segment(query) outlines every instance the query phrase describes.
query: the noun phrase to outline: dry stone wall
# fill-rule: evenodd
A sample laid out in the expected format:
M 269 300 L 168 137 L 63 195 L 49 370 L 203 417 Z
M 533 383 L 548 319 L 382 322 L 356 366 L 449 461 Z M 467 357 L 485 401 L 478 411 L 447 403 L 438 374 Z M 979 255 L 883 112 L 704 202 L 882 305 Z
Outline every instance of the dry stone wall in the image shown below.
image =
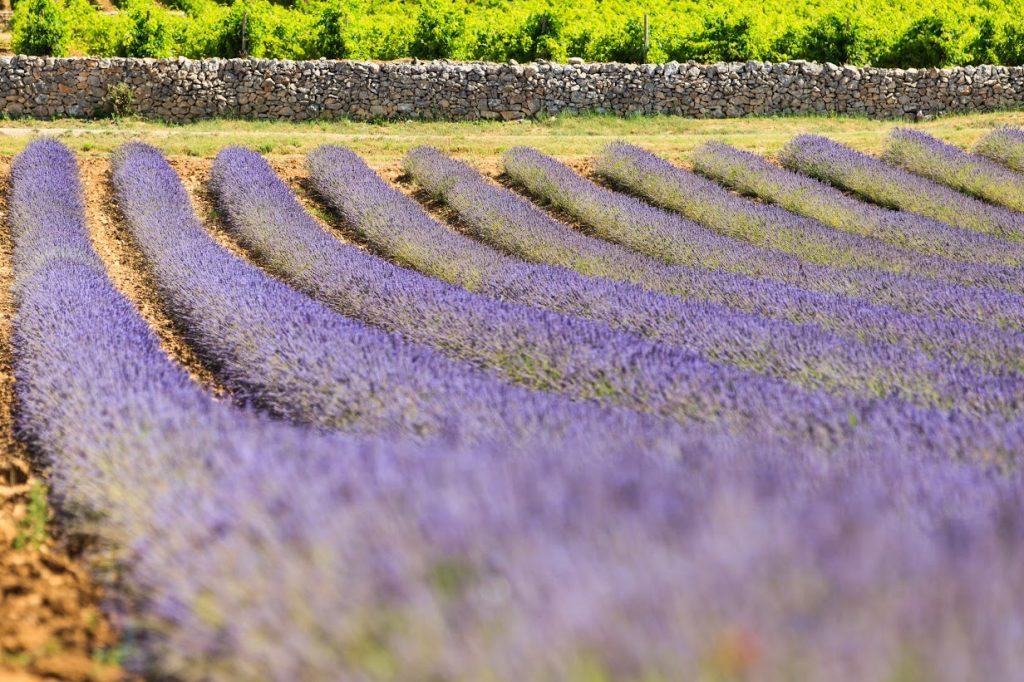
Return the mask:
M 804 62 L 715 64 L 671 63 L 655 65 L 599 64 L 509 63 L 395 62 L 232 60 L 0 57 L 0 99 L 6 116 L 83 117 L 101 114 L 113 86 L 124 82 L 132 89 L 137 113 L 178 122 L 217 117 L 300 120 L 345 117 L 359 119 L 518 119 L 557 113 L 672 114 L 693 117 L 728 117 L 753 115 L 835 113 L 884 118 L 1024 107 L 1024 67 L 967 67 L 948 69 L 906 69 L 857 68 Z

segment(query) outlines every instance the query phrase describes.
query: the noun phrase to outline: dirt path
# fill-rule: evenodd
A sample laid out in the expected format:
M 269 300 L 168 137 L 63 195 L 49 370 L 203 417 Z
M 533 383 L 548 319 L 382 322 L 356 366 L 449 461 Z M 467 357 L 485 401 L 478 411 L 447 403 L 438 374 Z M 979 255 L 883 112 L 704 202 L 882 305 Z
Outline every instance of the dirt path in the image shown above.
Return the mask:
M 186 341 L 180 331 L 166 313 L 141 255 L 133 245 L 131 235 L 123 224 L 116 208 L 116 203 L 110 182 L 110 163 L 107 156 L 99 157 L 84 157 L 79 159 L 85 193 L 86 213 L 92 244 L 105 264 L 108 275 L 118 290 L 130 300 L 159 338 L 162 347 L 172 359 L 182 365 L 196 381 L 217 395 L 225 395 L 225 390 Z
M 116 666 L 101 662 L 110 659 L 118 641 L 118 632 L 100 609 L 102 590 L 90 577 L 82 558 L 83 540 L 62 526 L 46 498 L 45 472 L 31 465 L 28 449 L 14 435 L 15 394 L 10 341 L 14 309 L 11 260 L 12 244 L 8 227 L 6 201 L 9 190 L 10 157 L 0 158 L 0 293 L 0 679 L 25 682 L 53 678 L 72 681 L 118 680 L 124 676 Z

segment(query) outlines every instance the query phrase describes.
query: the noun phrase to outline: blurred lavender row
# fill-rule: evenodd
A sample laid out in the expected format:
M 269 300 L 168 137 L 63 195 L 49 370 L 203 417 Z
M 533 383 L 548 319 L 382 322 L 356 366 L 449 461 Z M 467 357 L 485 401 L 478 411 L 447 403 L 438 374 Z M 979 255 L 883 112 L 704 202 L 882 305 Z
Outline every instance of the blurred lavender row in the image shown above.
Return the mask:
M 995 409 L 983 409 L 981 413 L 1015 414 L 1020 410 L 1019 375 L 982 376 L 958 366 L 932 366 L 935 378 L 951 390 L 941 406 L 951 411 L 922 410 L 898 400 L 865 400 L 845 395 L 838 401 L 817 393 L 784 391 L 781 384 L 754 381 L 750 375 L 725 372 L 721 366 L 707 366 L 697 374 L 707 394 L 703 400 L 730 401 L 734 395 L 743 406 L 731 408 L 741 413 L 730 418 L 726 413 L 708 412 L 709 423 L 745 421 L 743 428 L 821 447 L 863 447 L 872 442 L 899 444 L 898 448 L 930 449 L 941 442 L 940 450 L 969 453 L 988 453 L 1001 457 L 1013 451 L 1019 436 L 1015 418 L 1008 423 L 1002 416 L 975 419 L 969 406 L 974 399 Z M 389 243 L 416 244 L 417 234 L 443 234 L 446 230 L 428 217 L 415 203 L 386 184 L 352 152 L 326 146 L 310 156 L 311 179 L 320 194 L 366 242 L 390 256 Z M 697 397 L 690 398 L 681 377 L 661 383 L 667 395 L 660 400 L 702 401 Z M 298 219 L 282 220 L 273 228 L 276 232 L 292 231 Z M 303 240 L 294 232 L 286 239 L 281 238 L 278 248 Z M 946 378 L 959 374 L 967 383 L 946 382 Z M 812 418 L 806 411 L 812 404 L 817 412 Z M 764 413 L 773 403 L 777 403 L 770 417 Z M 625 353 L 633 363 L 635 353 L 627 349 Z M 408 257 L 412 249 L 402 249 Z M 845 426 L 855 426 L 851 434 Z M 326 244 L 316 250 L 330 249 Z M 456 234 L 447 232 L 458 242 Z M 452 259 L 460 258 L 456 250 Z
M 808 263 L 835 268 L 875 269 L 915 278 L 939 279 L 967 286 L 992 286 L 1020 292 L 1024 269 L 992 264 L 969 263 L 944 257 L 922 254 L 871 236 L 838 230 L 814 219 L 792 213 L 778 206 L 762 204 L 735 195 L 717 183 L 674 165 L 638 147 L 616 142 L 604 148 L 596 157 L 596 172 L 614 184 L 659 206 L 672 210 L 721 232 L 766 248 L 793 255 Z M 695 152 L 696 165 L 719 167 L 746 154 L 709 142 Z M 772 175 L 763 162 L 747 169 L 748 174 L 757 177 Z M 1007 243 L 988 239 L 1002 245 L 1004 253 L 1011 250 Z M 974 242 L 957 246 L 961 249 L 974 247 Z M 971 242 L 983 240 L 984 236 L 976 236 Z
M 871 270 L 825 267 L 805 262 L 789 254 L 756 247 L 721 236 L 708 249 L 703 258 L 695 258 L 691 243 L 705 244 L 704 234 L 708 229 L 634 198 L 599 187 L 552 158 L 534 150 L 520 147 L 507 151 L 503 157 L 506 173 L 533 196 L 552 204 L 597 233 L 601 237 L 674 264 L 716 269 L 724 262 L 743 274 L 791 284 L 815 291 L 857 298 L 921 315 L 950 317 L 977 324 L 993 324 L 1003 328 L 1024 330 L 1024 323 L 1019 314 L 1024 298 L 1001 290 L 961 286 L 938 281 Z
M 276 275 L 335 310 L 496 371 L 511 380 L 533 387 L 651 412 L 686 423 L 700 422 L 752 433 L 789 435 L 843 431 L 848 427 L 847 411 L 823 396 L 803 393 L 782 382 L 706 361 L 691 352 L 653 343 L 637 335 L 614 331 L 605 325 L 486 297 L 390 263 L 331 237 L 309 216 L 260 155 L 235 147 L 221 152 L 215 163 L 212 178 L 219 204 L 233 235 Z M 383 230 L 403 229 L 401 214 L 411 201 L 385 185 L 366 165 L 349 163 L 351 152 L 323 146 L 310 154 L 313 183 L 346 215 L 360 217 L 361 234 L 370 235 Z M 1014 393 L 994 390 L 994 380 L 992 388 L 977 392 L 979 411 L 1016 411 L 1016 406 L 998 403 L 998 396 Z M 951 383 L 946 402 L 952 406 L 954 391 L 963 396 L 972 389 Z M 431 220 L 412 202 L 415 218 Z
M 713 528 L 697 520 L 712 485 L 724 501 L 742 491 L 768 499 L 765 476 L 793 480 L 784 468 L 803 456 L 796 470 L 809 482 L 819 478 L 818 463 L 805 455 L 725 441 L 679 440 L 674 458 L 652 456 L 640 446 L 591 458 L 592 441 L 524 457 L 493 450 L 465 451 L 440 442 L 425 448 L 357 441 L 265 421 L 209 397 L 164 355 L 142 318 L 111 284 L 88 242 L 74 157 L 55 141 L 33 143 L 14 163 L 10 215 L 15 237 L 14 271 L 18 301 L 14 342 L 20 433 L 52 463 L 55 489 L 94 531 L 123 549 L 130 623 L 146 651 L 133 653 L 128 665 L 140 672 L 186 680 L 267 680 L 406 679 L 421 675 L 470 680 L 498 668 L 502 679 L 572 675 L 580 666 L 617 675 L 661 674 L 702 665 L 702 657 L 736 638 L 730 619 L 710 632 L 682 626 L 711 605 L 683 600 L 696 573 L 718 574 L 713 560 L 702 571 L 674 571 Z M 759 452 L 760 472 L 744 460 L 743 452 Z M 717 524 L 731 524 L 733 516 L 721 513 Z M 792 499 L 780 489 L 777 502 Z
M 1024 246 L 989 235 L 962 229 L 921 215 L 894 210 L 855 199 L 831 185 L 772 164 L 761 156 L 718 142 L 707 142 L 692 153 L 692 162 L 696 171 L 735 190 L 776 204 L 794 213 L 804 215 L 840 230 L 868 236 L 905 248 L 948 259 L 1008 266 L 1017 266 L 1024 262 Z
M 952 145 L 947 144 L 923 132 L 904 128 L 895 128 L 890 135 L 887 146 L 881 156 L 883 161 L 975 197 L 1019 211 L 1024 211 L 1024 177 L 984 157 L 970 154 Z
M 347 194 L 389 196 L 387 208 L 377 211 L 356 209 L 352 198 L 344 215 L 386 255 L 439 277 L 495 297 L 550 308 L 604 322 L 755 371 L 765 372 L 804 385 L 837 391 L 847 388 L 863 394 L 890 395 L 916 403 L 971 408 L 971 386 L 994 386 L 1004 380 L 1016 384 L 1019 376 L 997 379 L 960 368 L 958 360 L 946 362 L 927 361 L 922 354 L 902 344 L 866 343 L 840 337 L 808 324 L 799 325 L 743 313 L 719 305 L 638 291 L 635 287 L 603 279 L 587 278 L 560 268 L 529 265 L 454 232 L 428 217 L 410 200 L 389 187 L 353 155 L 337 153 L 333 171 L 346 179 Z M 588 239 L 556 221 L 535 206 L 507 190 L 491 184 L 470 167 L 429 148 L 417 148 L 405 156 L 404 167 L 417 183 L 457 212 L 461 227 L 486 241 L 511 244 L 518 251 L 545 253 L 548 245 L 573 260 L 588 261 Z M 368 222 L 360 216 L 379 215 L 388 220 L 387 231 L 360 226 Z M 456 264 L 472 262 L 472 275 L 460 275 Z M 569 248 L 556 249 L 560 241 Z
M 809 292 L 783 283 L 708 270 L 666 264 L 612 243 L 583 234 L 554 219 L 528 201 L 479 181 L 478 173 L 456 162 L 447 162 L 439 153 L 419 148 L 405 158 L 406 171 L 435 196 L 449 203 L 459 214 L 459 228 L 494 247 L 490 248 L 435 224 L 419 222 L 416 230 L 380 231 L 374 235 L 375 245 L 388 257 L 442 279 L 497 296 L 534 296 L 542 307 L 564 306 L 555 309 L 571 314 L 591 316 L 602 308 L 602 302 L 619 301 L 611 317 L 619 316 L 632 300 L 647 307 L 650 313 L 636 324 L 653 329 L 651 317 L 673 306 L 663 296 L 649 297 L 624 282 L 679 297 L 688 304 L 722 306 L 768 318 L 801 323 L 813 323 L 837 335 L 871 344 L 909 345 L 951 365 L 968 362 L 996 371 L 1024 369 L 1024 336 L 1016 332 L 998 332 L 979 326 L 941 319 L 945 310 L 935 307 L 936 318 L 909 314 L 844 296 Z M 600 295 L 590 296 L 581 290 L 593 291 L 599 284 L 566 277 L 567 270 L 551 271 L 532 269 L 525 273 L 523 262 L 500 254 L 497 250 L 537 263 L 543 263 L 605 278 Z M 570 280 L 581 284 L 556 301 L 549 292 L 565 289 Z M 355 170 L 361 165 L 349 157 Z
M 789 142 L 780 153 L 781 162 L 787 167 L 855 193 L 880 205 L 922 215 L 963 228 L 1018 242 L 1024 241 L 1024 215 L 968 196 L 950 188 L 891 165 L 826 138 L 814 135 L 799 135 Z
M 678 433 L 666 423 L 630 411 L 609 409 L 511 386 L 466 364 L 451 361 L 429 348 L 339 315 L 228 252 L 207 235 L 195 215 L 184 187 L 159 150 L 132 142 L 119 148 L 114 156 L 113 180 L 121 210 L 170 314 L 191 343 L 237 399 L 257 405 L 278 416 L 324 427 L 363 433 L 400 433 L 421 438 L 453 433 L 466 443 L 495 442 L 501 443 L 556 442 L 560 439 L 594 440 L 595 447 L 618 448 L 624 443 L 668 448 Z
M 981 156 L 997 162 L 1014 171 L 1024 172 L 1024 130 L 1008 126 L 1003 126 L 993 130 L 980 139 L 975 148 L 975 153 Z

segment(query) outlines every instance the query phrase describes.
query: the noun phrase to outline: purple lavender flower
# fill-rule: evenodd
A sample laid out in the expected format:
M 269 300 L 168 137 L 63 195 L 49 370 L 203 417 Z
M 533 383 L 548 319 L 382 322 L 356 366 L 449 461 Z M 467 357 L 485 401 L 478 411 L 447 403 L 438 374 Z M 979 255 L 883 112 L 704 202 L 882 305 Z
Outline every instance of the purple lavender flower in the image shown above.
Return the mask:
M 586 442 L 529 453 L 365 442 L 263 420 L 205 395 L 165 356 L 137 312 L 110 284 L 87 240 L 74 159 L 58 142 L 34 142 L 14 163 L 10 206 L 17 298 L 14 347 L 21 429 L 53 463 L 62 496 L 103 515 L 101 529 L 133 558 L 124 576 L 140 599 L 131 602 L 157 675 L 216 680 L 453 679 L 670 679 L 705 675 L 784 680 L 797 668 L 808 682 L 883 681 L 912 671 L 931 681 L 1012 680 L 1024 664 L 1020 616 L 1024 608 L 1024 482 L 1019 474 L 948 460 L 944 451 L 925 459 L 890 451 L 829 457 L 729 440 L 680 440 L 675 457 L 658 456 L 639 446 L 593 456 Z
M 1021 636 L 1024 487 L 1017 476 L 1008 479 L 964 465 L 865 455 L 825 460 L 754 449 L 747 452 L 695 452 L 670 463 L 643 455 L 581 461 L 554 451 L 527 458 L 397 456 L 369 451 L 359 458 L 309 461 L 301 468 L 249 466 L 204 486 L 199 493 L 181 488 L 176 505 L 161 496 L 157 512 L 183 524 L 144 555 L 142 569 L 175 578 L 181 600 L 166 603 L 179 626 L 161 643 L 171 669 L 192 678 L 309 680 L 366 679 L 532 680 L 537 679 L 696 679 L 710 671 L 725 678 L 740 673 L 780 682 L 798 668 L 809 682 L 884 682 L 911 668 L 930 681 L 957 682 L 977 673 L 987 680 L 1011 681 L 1024 662 Z M 184 522 L 198 514 L 211 525 Z
M 141 600 L 128 600 L 156 671 L 189 679 L 330 679 L 376 675 L 379 669 L 352 650 L 386 657 L 399 677 L 432 673 L 472 678 L 486 666 L 505 661 L 504 675 L 558 674 L 601 645 L 590 665 L 631 675 L 697 664 L 700 651 L 679 657 L 678 605 L 658 610 L 658 595 L 688 593 L 684 575 L 671 570 L 703 534 L 694 524 L 708 484 L 721 480 L 723 497 L 744 489 L 765 496 L 766 481 L 792 467 L 817 476 L 816 462 L 805 455 L 723 441 L 679 441 L 675 458 L 653 456 L 641 447 L 592 458 L 593 442 L 522 455 L 505 452 L 381 445 L 262 420 L 205 394 L 165 356 L 138 313 L 111 285 L 87 239 L 74 158 L 57 142 L 36 142 L 14 162 L 11 207 L 18 303 L 14 344 L 20 430 L 54 465 L 55 484 L 63 499 L 103 520 L 96 529 L 133 558 L 123 577 Z M 576 620 L 581 602 L 598 625 L 581 628 Z M 735 459 L 757 452 L 760 468 Z M 693 646 L 712 648 L 714 634 Z M 640 607 L 645 618 L 625 627 Z M 574 580 L 551 595 L 570 572 Z
M 994 324 L 1000 327 L 1021 330 L 1024 324 L 1019 312 L 1024 306 L 1024 297 L 995 289 L 961 286 L 922 278 L 902 276 L 875 270 L 824 267 L 805 262 L 791 255 L 756 247 L 716 235 L 717 239 L 707 239 L 708 228 L 699 227 L 675 214 L 595 185 L 555 160 L 531 149 L 515 147 L 504 155 L 505 168 L 511 177 L 534 195 L 569 213 L 605 238 L 670 263 L 716 269 L 725 267 L 756 277 L 785 282 L 816 291 L 858 298 L 918 314 L 947 316 L 978 324 Z M 1000 283 L 1010 289 L 1021 288 L 1018 278 L 1007 275 Z
M 586 317 L 600 316 L 608 324 L 630 324 L 632 329 L 666 339 L 665 323 L 686 325 L 686 321 L 664 312 L 679 306 L 662 296 L 651 297 L 623 282 L 684 299 L 690 307 L 682 315 L 692 322 L 686 334 L 696 339 L 714 326 L 707 315 L 745 325 L 734 311 L 745 311 L 769 318 L 818 325 L 840 336 L 886 346 L 911 345 L 950 365 L 971 361 L 987 368 L 1021 370 L 1022 336 L 940 319 L 947 299 L 926 309 L 935 317 L 924 318 L 840 296 L 810 292 L 779 283 L 701 269 L 672 266 L 571 229 L 524 199 L 483 181 L 476 171 L 431 149 L 419 148 L 406 155 L 405 169 L 421 186 L 459 212 L 460 229 L 508 254 L 614 280 L 601 283 L 573 278 L 565 269 L 554 272 L 538 269 L 433 222 L 418 219 L 416 210 L 406 210 L 404 219 L 372 233 L 373 244 L 390 258 L 447 281 L 500 298 L 519 298 L 528 303 Z M 332 160 L 333 170 L 351 180 L 335 191 L 361 195 L 385 185 L 355 155 L 338 153 Z M 721 347 L 745 344 L 720 344 L 706 347 L 708 354 L 717 358 Z M 644 317 L 634 318 L 625 312 L 631 309 L 648 311 Z M 360 215 L 349 220 L 360 224 Z M 748 325 L 746 333 L 757 336 Z
M 853 192 L 880 205 L 920 214 L 959 227 L 1015 241 L 1024 241 L 1024 215 L 999 206 L 994 206 L 898 168 L 820 136 L 810 135 L 798 135 L 786 145 L 779 156 L 786 167 Z
M 339 315 L 221 248 L 203 229 L 178 178 L 161 153 L 151 147 L 131 142 L 115 152 L 113 180 L 121 209 L 170 313 L 189 340 L 238 399 L 256 404 L 280 417 L 360 433 L 402 433 L 425 436 L 454 432 L 467 442 L 552 442 L 590 435 L 592 431 L 604 433 L 612 449 L 626 443 L 659 447 L 678 435 L 667 424 L 624 410 L 613 410 L 511 386 L 467 364 L 450 361 L 431 349 Z
M 1018 128 L 1007 126 L 1003 126 L 993 130 L 983 137 L 977 144 L 975 148 L 975 153 L 996 162 L 1017 172 L 1024 172 L 1024 131 Z
M 923 132 L 904 128 L 894 128 L 890 134 L 888 144 L 880 158 L 886 162 L 975 197 L 1019 211 L 1024 210 L 1024 177 L 984 157 L 972 155 L 952 145 L 947 144 Z
M 416 244 L 416 234 L 426 234 L 429 243 L 445 230 L 428 218 L 416 204 L 387 185 L 351 152 L 334 147 L 321 147 L 308 157 L 313 186 L 363 239 L 374 245 L 391 243 Z M 910 431 L 946 434 L 940 438 L 958 440 L 961 429 L 981 430 L 1001 443 L 1015 438 L 999 418 L 991 426 L 968 421 L 951 428 L 945 417 L 890 400 L 865 401 L 851 397 L 841 402 L 829 402 L 820 394 L 791 394 L 789 400 L 805 404 L 809 401 L 816 403 L 817 417 L 828 423 L 826 441 L 843 443 L 848 437 L 838 415 L 845 413 L 850 423 L 867 427 L 867 433 L 854 434 L 854 438 L 875 438 L 871 434 L 874 429 L 900 434 Z M 706 401 L 718 400 L 719 389 L 715 387 L 719 377 L 732 376 L 722 394 L 737 396 L 746 393 L 744 408 L 730 408 L 744 414 L 731 417 L 753 424 L 766 418 L 758 406 L 770 406 L 773 395 L 790 394 L 779 385 L 769 389 L 769 384 L 752 381 L 752 376 L 726 373 L 722 367 L 706 366 L 700 374 Z M 279 203 L 293 206 L 286 216 L 281 208 L 272 224 L 262 218 L 271 212 L 266 208 L 251 211 L 251 221 L 259 227 L 247 226 L 247 230 L 261 233 L 260 239 L 268 251 L 295 250 L 294 244 L 310 241 L 313 230 L 322 231 L 309 218 L 303 219 L 293 197 Z M 1012 414 L 1019 409 L 1014 387 L 1020 380 L 1015 376 L 982 379 L 976 384 L 987 405 L 1004 403 Z M 780 405 L 770 410 L 769 427 L 749 427 L 764 433 L 776 433 L 799 440 L 800 427 L 790 426 L 790 408 Z M 950 391 L 958 397 L 942 405 L 959 412 L 973 401 L 966 396 L 972 392 L 967 383 L 949 383 Z M 667 395 L 682 399 L 689 394 L 681 368 L 677 377 L 661 384 Z M 333 248 L 327 243 L 317 243 L 299 258 L 300 263 L 316 259 L 322 264 L 331 256 L 321 255 Z M 642 352 L 623 350 L 638 369 L 646 365 Z M 935 368 L 936 374 L 951 375 L 962 371 L 959 367 Z M 338 276 L 325 272 L 309 279 L 329 282 Z M 236 207 L 259 203 L 252 197 L 232 202 Z M 797 423 L 807 415 L 797 408 Z M 300 234 L 297 226 L 303 223 L 310 226 Z M 1005 445 L 993 446 L 997 452 L 1005 452 Z M 587 351 L 588 360 L 601 354 Z M 662 355 L 662 362 L 669 363 L 669 355 Z M 959 407 L 959 399 L 965 399 L 963 408 Z M 629 369 L 622 376 L 629 377 Z
M 1015 290 L 1024 273 L 1023 269 L 956 261 L 947 258 L 923 255 L 872 237 L 834 229 L 816 220 L 794 214 L 780 207 L 757 203 L 734 195 L 718 184 L 672 164 L 638 147 L 621 143 L 608 145 L 597 157 L 597 172 L 615 184 L 658 205 L 672 210 L 723 233 L 765 247 L 792 254 L 807 262 L 835 268 L 853 268 L 878 269 L 914 277 L 934 278 L 969 286 L 992 286 Z
M 962 261 L 1015 266 L 1024 262 L 1024 247 L 989 235 L 962 229 L 916 214 L 893 210 L 858 200 L 823 182 L 777 166 L 760 156 L 719 142 L 707 142 L 692 153 L 692 162 L 696 171 L 740 192 L 774 203 L 792 212 L 804 215 L 843 231 L 866 235 L 900 247 L 933 256 Z
M 847 387 L 863 393 L 889 394 L 923 404 L 951 404 L 952 397 L 969 402 L 965 388 L 991 382 L 959 367 L 957 362 L 930 362 L 902 344 L 850 342 L 810 325 L 795 325 L 740 313 L 722 306 L 651 293 L 618 282 L 586 277 L 565 269 L 525 264 L 455 233 L 429 218 L 415 203 L 389 187 L 352 154 L 337 154 L 332 172 L 349 180 L 333 194 L 350 193 L 357 196 L 346 201 L 345 215 L 388 256 L 483 294 L 594 319 L 754 371 L 767 372 L 807 386 L 839 390 Z M 588 238 L 551 219 L 546 213 L 507 190 L 488 183 L 473 169 L 430 148 L 414 149 L 403 162 L 408 173 L 428 191 L 458 212 L 462 228 L 485 239 L 540 258 L 549 251 L 571 265 L 595 268 L 605 258 L 593 258 Z M 639 257 L 624 260 L 641 271 L 650 266 L 652 278 L 664 277 L 670 269 Z M 355 206 L 360 197 L 389 196 L 387 211 Z M 376 229 L 360 216 L 379 214 L 387 220 L 387 229 Z M 458 264 L 472 261 L 471 276 L 460 276 Z M 618 248 L 598 242 L 599 255 Z M 557 248 L 562 237 L 567 248 Z M 358 194 L 347 188 L 359 187 Z
M 772 433 L 801 439 L 803 433 L 837 433 L 836 440 L 845 440 L 852 409 L 862 423 L 858 410 L 874 410 L 874 406 L 850 407 L 822 395 L 797 391 L 785 383 L 709 362 L 681 349 L 660 345 L 580 319 L 494 300 L 396 266 L 328 236 L 305 211 L 259 155 L 243 149 L 229 149 L 219 155 L 213 176 L 220 207 L 240 241 L 279 276 L 332 308 L 506 373 L 512 379 L 582 397 L 594 398 L 686 422 L 705 422 L 751 433 Z M 388 187 L 364 165 L 361 174 L 338 171 L 331 161 L 344 151 L 321 147 L 309 156 L 317 187 L 348 215 L 362 215 L 362 226 L 374 221 L 378 229 L 388 229 L 412 208 L 415 216 L 430 221 L 414 203 Z M 988 387 L 984 391 L 986 402 L 1003 393 Z M 964 386 L 956 386 L 956 395 L 964 396 Z M 345 178 L 345 183 L 332 182 L 331 178 Z

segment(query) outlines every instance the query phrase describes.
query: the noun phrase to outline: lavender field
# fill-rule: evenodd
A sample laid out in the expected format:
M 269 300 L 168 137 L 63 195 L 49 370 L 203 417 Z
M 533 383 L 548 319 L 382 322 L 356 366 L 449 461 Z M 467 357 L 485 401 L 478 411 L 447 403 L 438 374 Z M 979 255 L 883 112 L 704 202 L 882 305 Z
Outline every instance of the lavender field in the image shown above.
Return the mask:
M 667 682 L 1014 682 L 1024 671 L 1024 151 L 1024 130 L 998 127 L 969 150 L 910 129 L 894 129 L 878 156 L 818 136 L 800 135 L 770 158 L 711 139 L 691 153 L 655 153 L 626 139 L 572 164 L 530 147 L 511 146 L 485 166 L 432 147 L 415 147 L 390 171 L 342 146 L 320 146 L 291 167 L 239 145 L 224 147 L 211 162 L 191 163 L 134 141 L 101 158 L 76 156 L 56 137 L 33 140 L 11 163 L 7 209 L 13 435 L 38 464 L 67 535 L 86 539 L 79 569 L 103 584 L 102 614 L 116 638 L 117 663 L 62 679 L 269 680 Z M 44 655 L 16 649 L 28 670 Z

